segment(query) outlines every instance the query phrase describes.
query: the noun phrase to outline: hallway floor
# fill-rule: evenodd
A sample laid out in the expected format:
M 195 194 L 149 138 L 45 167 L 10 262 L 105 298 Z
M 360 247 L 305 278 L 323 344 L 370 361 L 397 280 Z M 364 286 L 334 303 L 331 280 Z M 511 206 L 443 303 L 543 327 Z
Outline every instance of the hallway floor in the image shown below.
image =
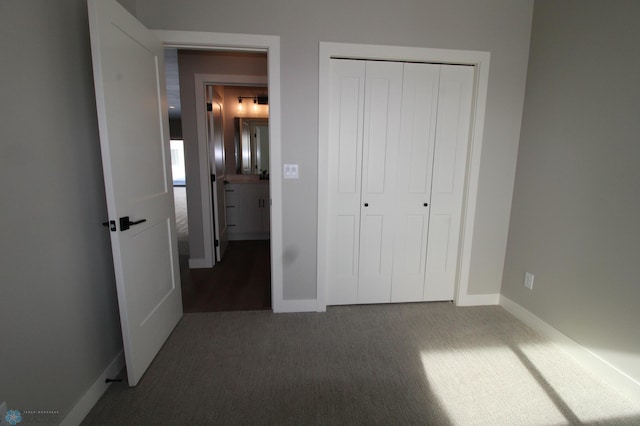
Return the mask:
M 271 310 L 270 249 L 270 241 L 231 241 L 221 262 L 212 268 L 198 269 L 189 269 L 189 252 L 186 195 L 186 187 L 174 187 L 174 194 L 176 210 L 177 233 L 182 287 L 183 309 L 186 313 L 255 310 Z

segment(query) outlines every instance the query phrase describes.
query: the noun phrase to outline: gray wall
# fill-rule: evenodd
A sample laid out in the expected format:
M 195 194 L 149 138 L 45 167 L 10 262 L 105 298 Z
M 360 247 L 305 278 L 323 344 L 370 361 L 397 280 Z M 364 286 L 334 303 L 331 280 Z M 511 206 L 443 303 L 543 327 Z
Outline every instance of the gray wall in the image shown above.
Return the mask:
M 203 225 L 202 218 L 201 189 L 199 177 L 200 172 L 198 160 L 197 128 L 195 102 L 195 93 L 194 74 L 248 75 L 262 75 L 266 76 L 267 68 L 266 56 L 263 54 L 178 50 L 178 60 L 182 117 L 182 134 L 185 146 L 185 154 L 187 185 L 189 242 L 190 259 L 204 258 Z
M 640 381 L 640 325 L 638 264 L 640 257 L 640 118 L 640 87 L 638 83 L 640 27 L 636 19 L 640 16 L 640 1 L 552 1 L 536 0 L 525 105 L 502 293 L 575 340 Z M 536 275 L 533 291 L 523 288 L 523 275 L 526 270 Z
M 50 0 L 0 1 L 0 56 L 2 60 L 0 86 L 0 127 L 2 131 L 0 162 L 0 325 L 0 402 L 6 400 L 10 409 L 59 410 L 61 420 L 95 381 L 122 348 L 109 237 L 101 222 L 107 218 L 91 67 L 86 0 Z
M 477 212 L 471 266 L 470 294 L 499 293 L 502 276 L 524 91 L 533 1 L 529 0 L 404 0 L 392 2 L 385 0 L 272 1 L 250 0 L 193 0 L 187 6 L 180 0 L 137 0 L 137 17 L 150 28 L 162 29 L 280 35 L 281 39 L 282 127 L 282 162 L 300 164 L 300 179 L 283 181 L 284 251 L 291 254 L 284 266 L 284 299 L 314 299 L 316 289 L 316 269 L 318 110 L 318 41 L 346 42 L 490 51 L 492 55 Z

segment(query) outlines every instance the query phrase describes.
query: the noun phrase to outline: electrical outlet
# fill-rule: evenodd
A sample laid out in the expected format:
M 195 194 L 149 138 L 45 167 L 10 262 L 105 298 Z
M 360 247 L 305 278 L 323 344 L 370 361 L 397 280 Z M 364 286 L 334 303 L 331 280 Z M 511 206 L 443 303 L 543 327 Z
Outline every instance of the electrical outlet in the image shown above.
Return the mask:
M 525 272 L 524 282 L 524 286 L 529 289 L 532 290 L 533 288 L 534 279 L 534 275 L 528 272 Z

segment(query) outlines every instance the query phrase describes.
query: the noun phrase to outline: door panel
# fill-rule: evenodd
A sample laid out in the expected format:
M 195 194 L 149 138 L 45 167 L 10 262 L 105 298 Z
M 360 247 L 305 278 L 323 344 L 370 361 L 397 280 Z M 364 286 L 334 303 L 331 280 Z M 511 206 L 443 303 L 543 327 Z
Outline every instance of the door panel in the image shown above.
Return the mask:
M 360 241 L 360 204 L 363 131 L 365 63 L 361 61 L 341 60 L 331 60 L 331 102 L 333 106 L 330 116 L 329 176 L 328 195 L 328 230 L 329 240 L 327 257 L 328 261 L 328 303 L 332 305 L 357 303 L 359 245 Z
M 360 264 L 358 286 L 358 303 L 377 303 L 390 302 L 394 244 L 394 235 L 397 221 L 396 190 L 398 167 L 398 151 L 400 136 L 400 117 L 402 90 L 403 64 L 391 62 L 366 62 L 366 71 L 364 111 L 364 123 L 361 210 Z
M 128 216 L 130 221 L 146 220 L 125 230 L 118 222 L 117 231 L 110 233 L 129 386 L 135 386 L 181 317 L 182 311 L 173 197 L 170 168 L 169 141 L 162 46 L 148 30 L 113 0 L 89 0 L 89 15 L 94 78 L 105 186 L 109 219 L 114 220 Z
M 366 152 L 365 169 L 366 177 L 364 189 L 366 193 L 383 193 L 385 189 L 386 155 L 394 148 L 393 144 L 397 142 L 397 136 L 388 134 L 389 120 L 394 111 L 390 110 L 395 105 L 390 105 L 390 80 L 372 76 L 374 67 L 370 64 L 367 68 L 366 92 L 365 121 L 366 125 L 365 132 L 365 148 Z
M 428 301 L 443 300 L 452 300 L 454 297 L 459 245 L 469 137 L 474 68 L 469 66 L 443 65 L 441 71 L 438 100 L 437 130 L 434 157 L 434 179 L 432 195 L 431 212 L 424 299 Z
M 336 260 L 336 272 L 340 275 L 352 276 L 356 274 L 358 269 L 357 258 L 353 255 L 358 251 L 354 248 L 357 241 L 355 237 L 358 235 L 359 220 L 354 215 L 348 216 L 344 215 L 337 218 L 337 232 L 336 239 L 340 240 L 337 245 Z M 353 297 L 355 301 L 356 296 L 354 293 Z
M 427 250 L 431 196 L 432 169 L 435 140 L 440 65 L 428 64 L 404 64 L 401 128 L 398 162 L 397 205 L 398 218 L 395 239 L 392 291 L 391 302 L 404 302 L 419 301 L 423 299 Z
M 110 88 L 104 92 L 104 104 L 110 137 L 121 142 L 110 146 L 110 157 L 127 170 L 138 168 L 145 171 L 136 180 L 130 180 L 126 174 L 114 174 L 113 179 L 119 190 L 115 195 L 118 202 L 127 202 L 140 199 L 149 194 L 158 194 L 167 192 L 165 170 L 156 166 L 164 163 L 163 127 L 158 118 L 159 111 L 154 108 L 162 104 L 157 84 L 160 80 L 158 64 L 155 52 L 134 38 L 137 34 L 118 27 L 113 26 L 109 34 L 111 41 L 110 49 L 102 50 L 103 71 L 110 70 L 111 74 L 104 74 L 105 80 L 104 84 Z M 121 100 L 127 98 L 134 90 L 147 94 L 148 108 L 140 108 L 134 103 L 122 103 Z M 138 122 L 155 123 L 151 126 L 137 126 Z M 150 141 L 145 144 L 131 143 L 134 141 Z M 126 67 L 117 67 L 117 63 L 126 63 Z
M 387 254 L 385 248 L 385 239 L 389 234 L 388 229 L 390 225 L 384 216 L 372 214 L 364 216 L 361 220 L 360 261 L 359 262 L 360 271 L 357 303 L 389 303 L 390 279 L 384 256 Z

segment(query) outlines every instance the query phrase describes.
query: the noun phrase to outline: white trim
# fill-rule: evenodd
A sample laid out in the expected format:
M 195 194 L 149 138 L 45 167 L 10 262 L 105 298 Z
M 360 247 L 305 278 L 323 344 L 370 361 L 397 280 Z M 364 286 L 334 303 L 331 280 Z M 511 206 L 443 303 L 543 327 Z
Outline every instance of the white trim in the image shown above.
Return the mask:
M 203 268 L 209 268 L 215 266 L 215 231 L 213 227 L 212 194 L 212 188 L 210 176 L 211 171 L 205 114 L 205 106 L 206 102 L 204 84 L 223 85 L 268 85 L 267 76 L 251 75 L 202 74 L 194 74 L 194 95 L 197 129 L 197 139 L 199 167 L 200 171 L 201 208 L 203 227 L 204 260 L 207 266 L 199 266 Z
M 632 400 L 640 402 L 640 383 L 607 361 L 561 332 L 520 305 L 501 294 L 500 299 L 500 305 L 508 312 L 527 325 L 548 338 L 554 343 L 559 346 L 585 368 L 616 389 L 616 390 Z
M 121 350 L 118 354 L 82 397 L 76 403 L 65 417 L 60 424 L 62 426 L 71 426 L 79 425 L 95 405 L 111 384 L 104 381 L 108 378 L 115 378 L 124 370 L 125 366 L 124 354 Z
M 472 295 L 459 295 L 456 305 L 459 306 L 477 306 L 498 305 L 500 298 L 500 294 L 494 294 Z
M 307 312 L 317 312 L 317 303 L 316 299 L 306 299 L 304 300 L 283 300 L 279 305 L 277 311 L 274 306 L 274 313 L 284 313 Z
M 204 254 L 203 259 L 209 268 L 215 265 L 215 256 L 214 237 L 212 204 L 210 175 L 211 171 L 209 156 L 209 151 L 207 137 L 207 129 L 205 117 L 205 108 L 203 104 L 206 100 L 203 82 L 199 80 L 199 73 L 194 76 L 194 94 L 198 155 L 198 159 L 200 175 L 200 193 L 203 243 Z
M 283 263 L 282 195 L 281 134 L 281 94 L 280 71 L 280 36 L 201 32 L 154 30 L 155 34 L 166 47 L 218 50 L 267 51 L 268 80 L 269 94 L 270 179 L 271 225 L 271 260 L 272 306 L 274 312 L 282 312 L 281 306 L 283 302 Z
M 472 111 L 464 206 L 462 214 L 461 237 L 455 299 L 457 305 L 474 302 L 468 296 L 470 262 L 472 251 L 472 240 L 476 208 L 481 154 L 487 94 L 490 56 L 490 52 L 441 49 L 320 42 L 319 49 L 319 117 L 318 140 L 318 207 L 317 250 L 317 311 L 326 311 L 327 275 L 326 277 L 327 249 L 326 239 L 328 218 L 326 209 L 328 194 L 326 177 L 329 173 L 328 158 L 329 120 L 330 101 L 329 97 L 330 77 L 330 59 L 335 58 L 427 62 L 473 65 L 475 70 L 474 98 Z M 494 294 L 486 299 L 493 302 L 479 304 L 498 304 Z
M 211 260 L 206 258 L 190 258 L 189 261 L 189 268 L 192 269 L 196 269 L 211 268 Z

